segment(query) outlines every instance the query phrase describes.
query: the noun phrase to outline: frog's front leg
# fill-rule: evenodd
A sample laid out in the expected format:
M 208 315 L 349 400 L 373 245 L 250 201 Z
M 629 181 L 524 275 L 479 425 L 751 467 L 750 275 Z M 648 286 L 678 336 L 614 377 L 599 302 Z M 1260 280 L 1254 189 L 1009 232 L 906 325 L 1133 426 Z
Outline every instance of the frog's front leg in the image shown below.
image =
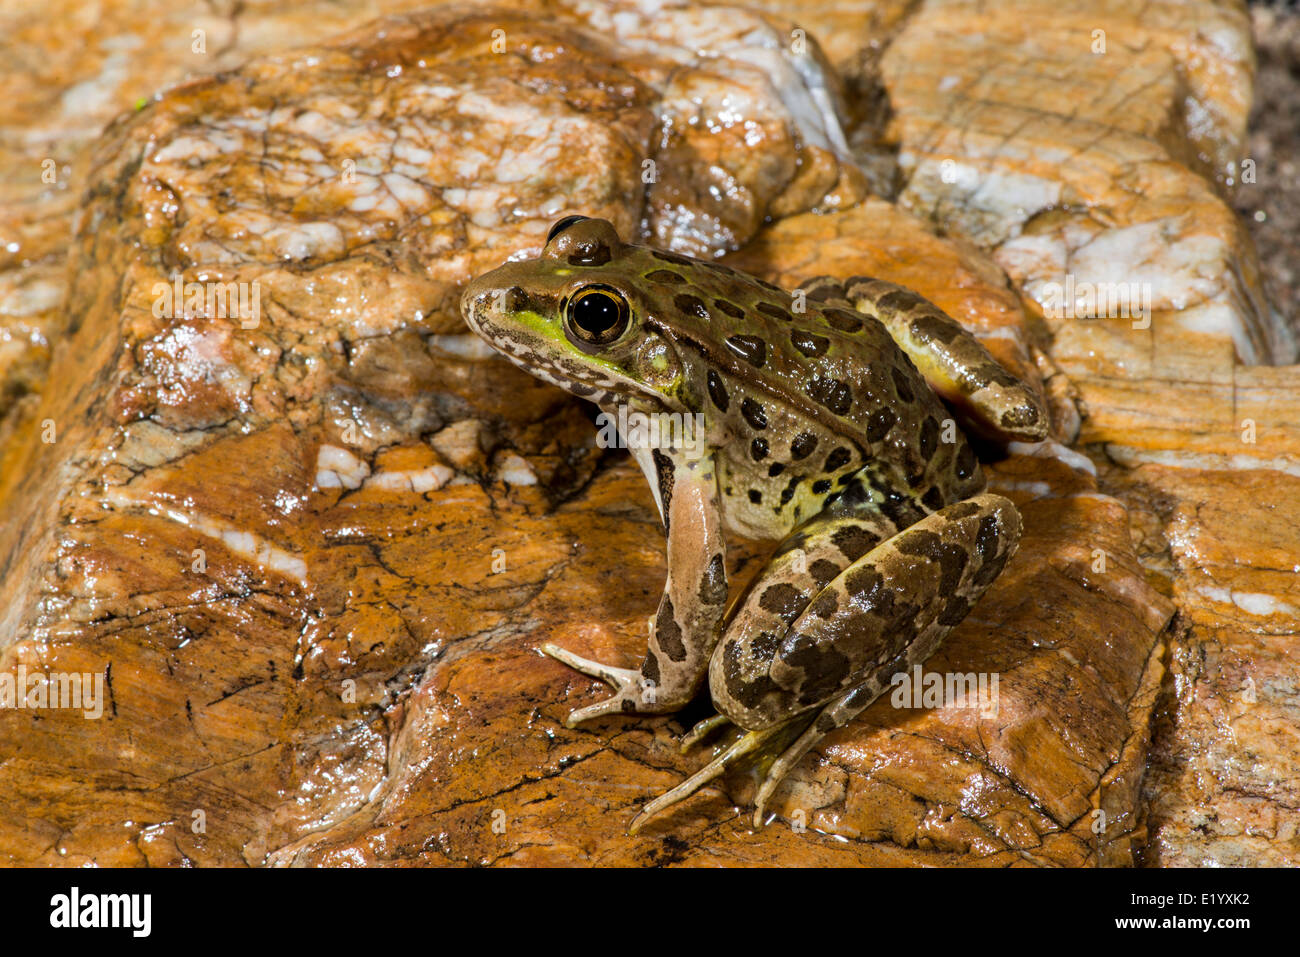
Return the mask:
M 585 659 L 550 644 L 543 646 L 544 652 L 577 670 L 610 683 L 616 690 L 612 697 L 571 713 L 565 723 L 570 727 L 593 718 L 615 713 L 669 713 L 680 709 L 696 695 L 707 674 L 710 657 L 718 639 L 727 597 L 724 539 L 721 530 L 715 462 L 711 453 L 666 447 L 634 450 L 653 488 L 666 529 L 668 576 L 657 614 L 651 623 L 647 653 L 639 671 L 617 668 Z

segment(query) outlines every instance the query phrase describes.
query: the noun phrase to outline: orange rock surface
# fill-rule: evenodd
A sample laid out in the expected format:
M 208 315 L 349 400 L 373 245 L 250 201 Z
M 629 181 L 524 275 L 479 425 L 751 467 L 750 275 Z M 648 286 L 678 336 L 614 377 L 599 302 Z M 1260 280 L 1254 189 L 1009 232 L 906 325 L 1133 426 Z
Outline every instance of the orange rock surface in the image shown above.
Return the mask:
M 1295 627 L 1300 408 L 1289 362 L 1295 336 L 1259 295 L 1249 240 L 1223 200 L 1249 102 L 1250 49 L 1244 20 L 1230 4 L 1156 4 L 1141 18 L 1103 2 L 1072 12 L 1028 0 L 996 9 L 970 3 L 760 4 L 766 14 L 679 8 L 638 20 L 635 3 L 446 7 L 367 25 L 369 16 L 414 4 L 241 11 L 233 19 L 113 3 L 69 21 L 89 54 L 40 23 L 3 42 L 54 50 L 30 76 L 6 73 L 0 186 L 0 561 L 4 561 L 0 670 L 103 676 L 103 716 L 68 709 L 0 710 L 0 859 L 17 864 L 755 864 L 1044 866 L 1296 862 L 1297 726 L 1288 660 Z M 563 716 L 605 690 L 537 653 L 545 640 L 615 664 L 635 665 L 664 575 L 663 537 L 645 481 L 625 454 L 598 448 L 585 406 L 488 355 L 455 313 L 462 282 L 509 256 L 534 252 L 552 218 L 575 209 L 788 285 L 815 275 L 874 275 L 914 287 L 960 320 L 1052 402 L 1055 441 L 991 464 L 991 486 L 1021 506 L 1026 534 L 1014 562 L 926 670 L 998 675 L 998 709 L 896 708 L 885 698 L 806 757 L 777 794 L 768 828 L 748 826 L 753 778 L 737 771 L 631 837 L 624 830 L 639 806 L 700 766 L 676 744 L 696 715 L 563 726 Z M 1151 324 L 1053 314 L 1043 291 L 1066 276 L 1151 281 Z M 160 307 L 174 281 L 257 287 L 257 321 L 201 302 Z M 863 196 L 875 176 L 852 150 L 865 136 L 897 148 L 899 203 Z M 893 112 L 888 127 L 863 131 L 864 88 L 877 81 Z M 738 585 L 757 568 L 764 548 L 740 541 L 729 556 Z M 205 59 L 157 37 L 205 28 Z M 792 20 L 828 42 L 798 61 Z M 40 181 L 43 154 L 56 157 L 56 182 Z

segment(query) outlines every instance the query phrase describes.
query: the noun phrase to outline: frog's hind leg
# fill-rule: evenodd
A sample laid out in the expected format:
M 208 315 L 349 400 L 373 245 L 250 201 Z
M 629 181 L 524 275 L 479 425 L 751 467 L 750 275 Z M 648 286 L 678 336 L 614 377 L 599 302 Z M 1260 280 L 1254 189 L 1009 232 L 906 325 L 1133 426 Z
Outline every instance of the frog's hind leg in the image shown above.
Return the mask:
M 692 727 L 683 738 L 680 744 L 681 753 L 686 753 L 702 741 L 710 737 L 719 729 L 731 723 L 729 718 L 721 714 L 716 714 L 708 718 L 701 720 Z
M 841 496 L 786 537 L 728 614 L 727 632 L 730 636 L 753 635 L 762 641 L 764 635 L 783 634 L 790 624 L 823 589 L 855 561 L 906 526 L 925 517 L 926 511 L 918 502 L 889 503 L 875 486 L 885 481 L 880 477 L 874 482 L 864 479 L 850 483 Z M 684 753 L 731 722 L 727 716 L 718 713 L 697 723 L 682 739 L 681 748 Z M 768 590 L 774 583 L 779 588 L 769 596 Z
M 846 725 L 878 698 L 886 688 L 879 678 L 873 678 L 854 688 L 824 707 L 793 744 L 784 750 L 768 768 L 754 801 L 755 807 L 753 821 L 755 828 L 763 825 L 767 804 L 775 790 L 805 754 L 830 732 Z
M 1000 573 L 1017 547 L 1021 528 L 1019 513 L 1010 501 L 995 494 L 982 494 L 939 510 L 871 549 L 819 592 L 775 643 L 745 645 L 744 636 L 728 633 L 709 675 L 714 701 L 724 701 L 729 716 L 743 727 L 764 728 L 816 709 L 816 715 L 770 767 L 755 801 L 757 824 L 775 788 L 800 759 L 824 734 L 846 724 L 882 694 L 892 675 L 927 660 Z M 736 655 L 747 653 L 756 656 L 746 664 Z
M 789 732 L 785 726 L 777 726 L 756 731 L 748 731 L 701 769 L 685 781 L 646 804 L 629 826 L 629 834 L 636 834 L 647 820 L 669 807 L 682 801 L 719 776 L 731 765 L 745 757 L 766 748 L 771 740 Z
M 885 499 L 867 483 L 854 483 L 837 504 L 812 517 L 784 540 L 752 584 L 738 599 L 726 627 L 730 640 L 757 644 L 757 657 L 762 658 L 762 649 L 777 639 L 821 591 L 855 561 L 898 532 L 898 526 L 925 517 L 919 505 L 895 508 L 893 519 L 879 510 Z M 758 751 L 773 757 L 782 753 L 786 746 L 797 737 L 812 715 L 804 714 L 804 720 L 781 720 L 759 730 L 740 729 L 742 735 L 694 776 L 648 804 L 634 821 L 633 831 L 639 828 L 648 818 L 685 799 L 724 772 L 728 766 Z M 681 744 L 684 752 L 732 722 L 726 714 L 717 714 L 694 725 Z

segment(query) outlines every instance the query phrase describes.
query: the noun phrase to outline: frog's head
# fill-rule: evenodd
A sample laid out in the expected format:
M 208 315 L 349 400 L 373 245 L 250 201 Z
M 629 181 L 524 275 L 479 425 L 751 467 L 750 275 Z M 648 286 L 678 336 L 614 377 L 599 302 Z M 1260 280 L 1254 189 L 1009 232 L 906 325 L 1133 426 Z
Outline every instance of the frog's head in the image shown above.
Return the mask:
M 463 295 L 460 308 L 469 327 L 507 358 L 536 376 L 592 401 L 632 400 L 658 408 L 681 410 L 682 370 L 678 355 L 657 321 L 641 275 L 656 263 L 646 248 L 623 244 L 609 221 L 571 215 L 554 223 L 539 258 L 507 263 L 471 281 Z

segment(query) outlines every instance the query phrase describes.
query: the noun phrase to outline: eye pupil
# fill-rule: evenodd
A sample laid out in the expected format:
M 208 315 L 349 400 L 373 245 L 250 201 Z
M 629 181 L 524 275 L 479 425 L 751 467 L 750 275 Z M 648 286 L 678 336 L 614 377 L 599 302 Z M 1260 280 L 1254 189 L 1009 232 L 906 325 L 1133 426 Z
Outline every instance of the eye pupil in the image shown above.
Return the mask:
M 609 287 L 601 286 L 588 286 L 576 292 L 566 307 L 565 331 L 571 342 L 588 351 L 613 343 L 620 338 L 630 325 L 630 311 L 627 301 L 620 293 Z
M 621 310 L 618 302 L 610 295 L 603 293 L 590 293 L 575 302 L 572 311 L 573 323 L 593 336 L 598 337 L 613 327 L 619 322 Z

